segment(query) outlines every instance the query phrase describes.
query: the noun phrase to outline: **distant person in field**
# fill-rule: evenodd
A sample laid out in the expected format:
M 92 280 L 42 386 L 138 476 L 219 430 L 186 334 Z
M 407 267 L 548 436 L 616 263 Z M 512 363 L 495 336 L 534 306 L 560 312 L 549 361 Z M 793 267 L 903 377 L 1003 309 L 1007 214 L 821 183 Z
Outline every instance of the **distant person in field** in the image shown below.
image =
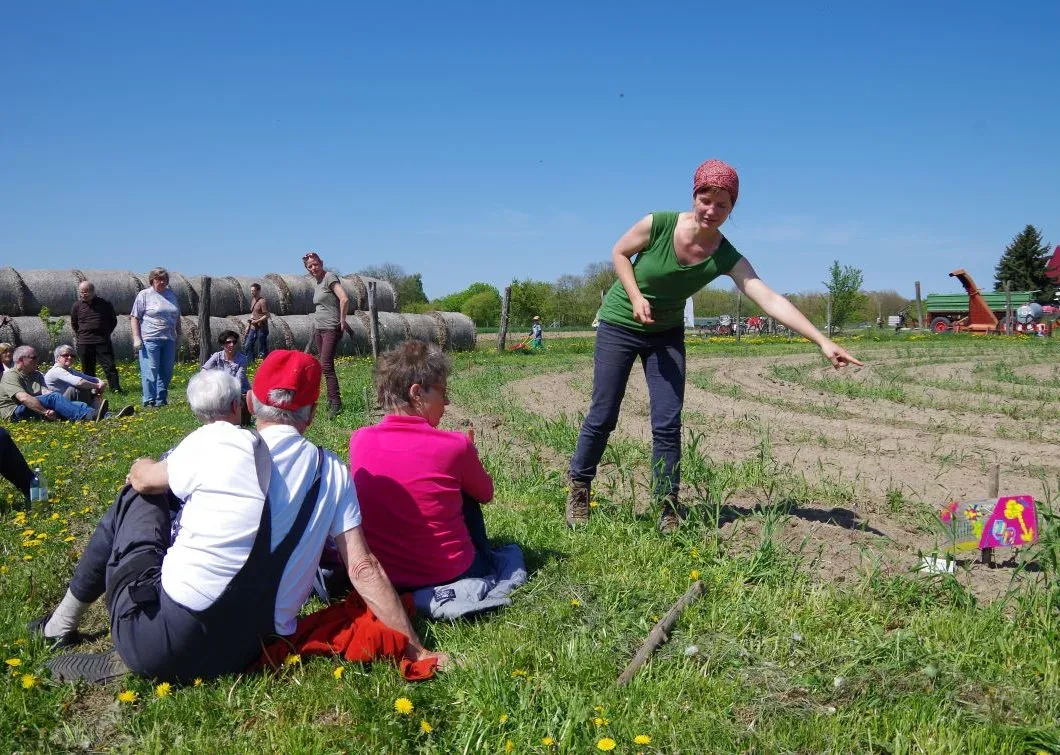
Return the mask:
M 484 468 L 475 447 L 473 428 L 466 433 L 437 429 L 448 403 L 447 382 L 450 370 L 450 360 L 438 346 L 417 340 L 410 340 L 379 356 L 375 369 L 376 396 L 387 414 L 379 424 L 354 431 L 349 444 L 350 469 L 361 507 L 365 537 L 371 549 L 398 590 L 413 590 L 491 574 L 494 566 L 480 505 L 493 499 L 493 481 Z
M 145 407 L 159 407 L 168 405 L 168 390 L 172 377 L 181 329 L 179 304 L 175 294 L 169 287 L 169 274 L 164 268 L 158 267 L 149 272 L 149 287 L 139 292 L 134 300 L 130 316 L 134 352 L 138 357 L 141 372 L 142 388 L 142 402 Z
M 532 319 L 531 330 L 529 336 L 531 348 L 537 349 L 543 347 L 543 333 L 539 315 L 535 315 Z
M 106 300 L 96 295 L 94 283 L 83 280 L 78 287 L 79 299 L 72 307 L 70 316 L 82 372 L 95 378 L 97 361 L 101 368 L 111 391 L 118 394 L 123 393 L 116 368 L 111 336 L 117 325 L 117 317 L 113 306 Z
M 54 364 L 44 375 L 47 388 L 60 393 L 70 401 L 80 401 L 98 408 L 99 403 L 103 400 L 103 394 L 108 386 L 107 381 L 91 376 L 72 367 L 75 354 L 74 347 L 64 343 L 54 350 Z
M 349 304 L 347 295 L 335 273 L 325 270 L 322 260 L 316 252 L 311 251 L 302 256 L 303 262 L 314 282 L 314 345 L 318 352 L 327 389 L 329 419 L 334 419 L 342 410 L 341 395 L 334 364 L 334 358 L 338 344 L 347 328 L 346 317 Z
M 14 346 L 10 343 L 4 342 L 0 342 L 0 376 L 4 372 L 14 368 L 13 356 L 14 350 Z
M 245 339 L 244 354 L 251 360 L 256 360 L 259 355 L 263 358 L 268 355 L 269 314 L 267 301 L 261 295 L 261 287 L 259 283 L 253 283 L 250 287 L 252 298 L 252 304 L 247 332 Z
M 616 424 L 633 362 L 640 358 L 648 387 L 653 442 L 652 463 L 652 498 L 661 506 L 660 529 L 669 533 L 679 525 L 686 511 L 679 503 L 681 444 L 681 417 L 685 385 L 685 355 L 683 313 L 686 299 L 721 275 L 728 275 L 739 289 L 768 315 L 817 344 L 834 367 L 860 363 L 811 324 L 787 299 L 770 289 L 720 231 L 738 198 L 739 182 L 735 169 L 720 160 L 707 160 L 694 171 L 691 211 L 651 213 L 637 222 L 616 242 L 611 255 L 618 280 L 610 289 L 600 310 L 595 346 L 592 398 L 569 468 L 570 489 L 566 509 L 566 521 L 571 527 L 589 522 L 590 488 L 609 438 Z

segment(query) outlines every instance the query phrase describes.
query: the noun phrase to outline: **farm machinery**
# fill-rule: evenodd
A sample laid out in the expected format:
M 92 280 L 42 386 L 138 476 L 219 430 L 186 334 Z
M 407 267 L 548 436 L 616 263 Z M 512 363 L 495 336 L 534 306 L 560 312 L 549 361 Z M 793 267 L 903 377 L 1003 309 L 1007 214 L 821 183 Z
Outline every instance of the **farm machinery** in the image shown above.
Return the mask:
M 938 333 L 963 331 L 977 333 L 1018 332 L 1039 333 L 1056 326 L 1055 320 L 1045 321 L 1045 315 L 1056 315 L 1056 307 L 1043 307 L 1033 301 L 1036 291 L 990 292 L 984 293 L 980 291 L 969 274 L 963 269 L 958 269 L 948 274 L 960 281 L 967 294 L 929 294 L 924 301 L 926 323 L 931 330 Z M 1006 306 L 1010 302 L 1013 313 L 1013 322 L 1007 322 Z

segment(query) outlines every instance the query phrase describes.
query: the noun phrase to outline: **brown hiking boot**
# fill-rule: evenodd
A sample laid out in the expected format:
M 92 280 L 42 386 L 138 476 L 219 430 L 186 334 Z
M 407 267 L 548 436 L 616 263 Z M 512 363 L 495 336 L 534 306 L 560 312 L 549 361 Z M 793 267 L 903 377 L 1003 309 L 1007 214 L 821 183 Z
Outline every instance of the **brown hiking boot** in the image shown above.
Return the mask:
M 672 503 L 668 500 L 664 500 L 662 510 L 659 522 L 659 529 L 662 534 L 670 534 L 677 530 L 683 523 L 687 515 L 687 509 L 679 504 Z
M 590 495 L 591 483 L 569 479 L 569 489 L 566 506 L 566 521 L 569 527 L 573 528 L 580 525 L 588 524 L 590 513 Z

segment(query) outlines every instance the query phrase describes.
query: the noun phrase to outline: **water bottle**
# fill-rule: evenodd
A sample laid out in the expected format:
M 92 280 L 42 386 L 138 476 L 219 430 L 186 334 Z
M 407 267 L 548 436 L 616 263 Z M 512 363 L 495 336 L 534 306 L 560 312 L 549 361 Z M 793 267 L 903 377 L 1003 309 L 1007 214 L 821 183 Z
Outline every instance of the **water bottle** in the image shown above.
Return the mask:
M 44 502 L 48 500 L 48 492 L 46 482 L 42 474 L 41 468 L 37 467 L 34 471 L 30 486 L 30 502 Z

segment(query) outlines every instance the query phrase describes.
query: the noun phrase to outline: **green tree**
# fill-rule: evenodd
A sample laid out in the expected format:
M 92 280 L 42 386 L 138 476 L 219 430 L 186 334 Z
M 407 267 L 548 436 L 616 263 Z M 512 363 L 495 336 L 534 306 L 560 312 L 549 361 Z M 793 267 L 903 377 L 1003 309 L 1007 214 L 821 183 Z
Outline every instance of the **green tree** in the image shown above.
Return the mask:
M 833 332 L 840 329 L 847 322 L 860 306 L 864 295 L 860 291 L 864 276 L 862 270 L 849 266 L 841 267 L 837 259 L 832 265 L 829 271 L 829 281 L 823 282 L 832 298 L 832 326 Z
M 547 323 L 555 320 L 554 293 L 553 285 L 547 282 L 528 280 L 522 281 L 516 280 L 511 283 L 511 298 L 509 308 L 509 326 L 529 327 L 532 317 L 536 315 L 541 317 L 543 322 Z
M 399 306 L 401 312 L 422 311 L 429 301 L 423 289 L 422 276 L 419 272 L 404 277 L 399 283 L 395 284 L 395 289 Z
M 495 288 L 488 291 L 481 291 L 466 299 L 459 311 L 471 318 L 479 327 L 500 322 L 501 299 Z
M 1057 287 L 1045 275 L 1045 266 L 1049 257 L 1049 245 L 1043 242 L 1041 232 L 1032 225 L 1027 225 L 1013 240 L 1004 251 L 995 269 L 995 290 L 1003 290 L 1005 282 L 1009 282 L 1013 290 L 1035 290 L 1039 292 L 1036 298 L 1041 303 L 1051 303 Z
M 491 292 L 498 303 L 501 297 L 496 287 L 483 282 L 476 282 L 471 284 L 464 290 L 435 299 L 431 303 L 431 307 L 436 310 L 458 312 L 463 311 L 463 307 L 466 301 L 477 294 Z M 499 320 L 499 303 L 498 305 L 496 319 Z

